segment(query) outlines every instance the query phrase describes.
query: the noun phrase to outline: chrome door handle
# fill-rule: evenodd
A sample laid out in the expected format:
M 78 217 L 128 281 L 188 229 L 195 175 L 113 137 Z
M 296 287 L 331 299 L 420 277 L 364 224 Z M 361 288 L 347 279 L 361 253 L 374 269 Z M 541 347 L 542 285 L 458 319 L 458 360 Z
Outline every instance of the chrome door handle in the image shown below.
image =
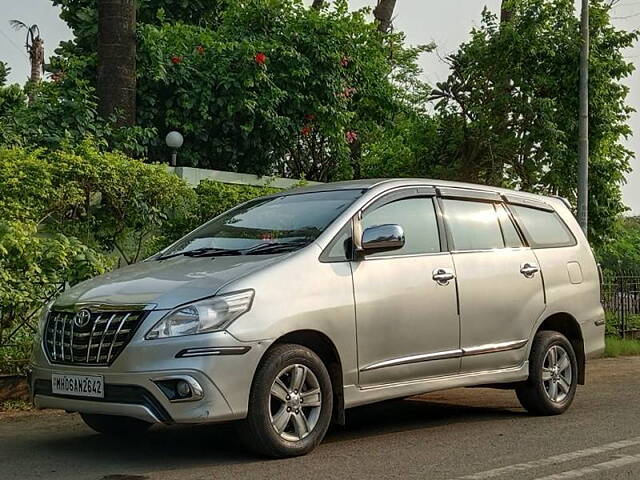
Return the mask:
M 536 264 L 532 263 L 525 263 L 521 265 L 520 272 L 522 274 L 526 277 L 529 278 L 534 277 L 535 273 L 539 272 L 539 268 Z
M 433 280 L 437 282 L 440 285 L 448 285 L 450 281 L 454 279 L 455 275 L 452 270 L 444 268 L 437 268 L 432 272 L 432 276 Z

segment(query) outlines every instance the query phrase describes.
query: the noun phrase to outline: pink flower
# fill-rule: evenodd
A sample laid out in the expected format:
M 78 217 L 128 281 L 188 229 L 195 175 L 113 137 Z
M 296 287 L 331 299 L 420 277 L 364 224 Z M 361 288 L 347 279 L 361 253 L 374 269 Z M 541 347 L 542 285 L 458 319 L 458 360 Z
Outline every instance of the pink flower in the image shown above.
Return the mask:
M 358 140 L 358 133 L 355 131 L 354 131 L 351 130 L 346 132 L 345 136 L 347 143 L 351 144 Z
M 182 62 L 183 58 L 182 56 L 175 56 L 175 55 L 171 57 L 171 62 L 174 64 L 178 64 Z
M 262 65 L 266 63 L 267 57 L 264 53 L 260 52 L 259 52 L 255 55 L 254 59 L 257 64 Z
M 308 125 L 306 125 L 301 128 L 300 133 L 305 137 L 310 135 L 312 131 L 312 128 Z

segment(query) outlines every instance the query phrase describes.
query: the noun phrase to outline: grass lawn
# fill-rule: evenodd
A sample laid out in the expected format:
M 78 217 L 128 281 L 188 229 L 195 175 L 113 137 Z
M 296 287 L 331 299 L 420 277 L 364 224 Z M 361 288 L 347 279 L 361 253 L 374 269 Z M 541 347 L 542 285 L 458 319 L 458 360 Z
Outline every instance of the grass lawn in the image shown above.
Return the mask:
M 617 337 L 607 336 L 605 340 L 606 340 L 605 352 L 604 356 L 607 357 L 629 356 L 636 355 L 640 355 L 640 340 L 626 339 L 622 339 Z

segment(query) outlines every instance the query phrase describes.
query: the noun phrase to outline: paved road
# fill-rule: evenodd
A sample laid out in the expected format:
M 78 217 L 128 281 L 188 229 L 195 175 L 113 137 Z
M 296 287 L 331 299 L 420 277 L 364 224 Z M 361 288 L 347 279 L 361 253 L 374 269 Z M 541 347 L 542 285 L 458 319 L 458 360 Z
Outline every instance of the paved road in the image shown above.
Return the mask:
M 574 405 L 564 416 L 549 418 L 530 417 L 522 410 L 512 392 L 484 389 L 462 389 L 355 409 L 348 412 L 346 427 L 333 429 L 319 448 L 309 456 L 286 460 L 264 460 L 245 453 L 235 440 L 233 430 L 227 426 L 206 426 L 157 428 L 142 440 L 111 440 L 92 433 L 77 416 L 60 413 L 40 413 L 0 416 L 0 479 L 90 479 L 95 480 L 204 479 L 266 478 L 273 479 L 376 478 L 537 480 L 596 479 L 640 479 L 640 358 L 598 360 L 590 365 L 588 385 L 580 388 Z

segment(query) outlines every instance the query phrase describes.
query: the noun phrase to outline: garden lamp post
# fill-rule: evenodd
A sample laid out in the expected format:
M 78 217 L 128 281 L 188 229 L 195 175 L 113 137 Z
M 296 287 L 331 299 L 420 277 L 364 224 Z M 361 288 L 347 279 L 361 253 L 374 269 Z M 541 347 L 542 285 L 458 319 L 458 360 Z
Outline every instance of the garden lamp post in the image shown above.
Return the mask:
M 183 136 L 179 132 L 175 131 L 170 131 L 166 136 L 165 140 L 166 144 L 172 151 L 171 157 L 171 161 L 170 165 L 174 167 L 177 165 L 177 151 L 183 144 Z

